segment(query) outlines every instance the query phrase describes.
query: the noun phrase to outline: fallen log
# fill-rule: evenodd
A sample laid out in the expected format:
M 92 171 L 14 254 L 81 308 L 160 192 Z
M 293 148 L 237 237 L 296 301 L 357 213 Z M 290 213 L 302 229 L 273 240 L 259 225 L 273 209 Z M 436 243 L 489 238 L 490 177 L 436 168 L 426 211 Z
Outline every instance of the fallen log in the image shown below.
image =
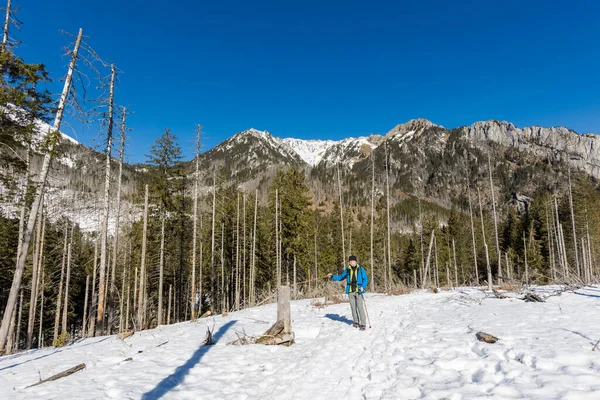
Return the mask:
M 124 340 L 132 336 L 135 333 L 132 331 L 124 331 L 126 332 L 122 332 L 118 334 L 117 333 L 117 338 L 123 340 Z
M 525 293 L 524 297 L 521 299 L 524 300 L 526 302 L 545 302 L 545 300 L 543 298 L 536 294 L 532 293 Z
M 39 382 L 29 386 L 27 388 L 39 385 L 50 381 L 54 381 L 64 377 L 68 376 L 86 368 L 86 365 L 83 363 L 76 366 L 45 379 L 40 381 Z
M 476 333 L 476 336 L 479 341 L 489 343 L 496 343 L 499 339 L 496 337 L 481 331 Z

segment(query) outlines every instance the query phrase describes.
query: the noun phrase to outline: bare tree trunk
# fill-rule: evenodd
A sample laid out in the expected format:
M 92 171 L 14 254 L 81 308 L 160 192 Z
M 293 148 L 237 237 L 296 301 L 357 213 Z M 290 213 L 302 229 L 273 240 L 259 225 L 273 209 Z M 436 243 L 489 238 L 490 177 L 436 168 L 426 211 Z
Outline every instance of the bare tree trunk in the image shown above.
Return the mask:
M 216 175 L 214 175 L 213 196 L 212 218 L 211 239 L 211 304 L 213 308 L 217 303 L 216 295 L 217 295 L 216 287 L 215 282 L 215 265 L 214 261 L 215 255 L 215 225 L 216 203 Z
M 19 305 L 18 319 L 17 324 L 17 329 L 15 343 L 14 342 L 15 347 L 14 350 L 18 350 L 20 346 L 20 337 L 21 325 L 23 306 L 23 290 L 21 289 Z
M 118 244 L 120 229 L 121 196 L 122 176 L 123 163 L 125 150 L 126 130 L 126 122 L 127 108 L 122 108 L 121 131 L 121 136 L 119 156 L 119 164 L 117 188 L 117 195 L 115 233 L 114 232 L 113 251 L 110 288 L 109 307 L 109 317 L 108 321 L 109 325 L 108 332 L 111 333 L 115 317 L 115 293 L 117 289 L 116 286 L 116 273 L 118 249 Z M 112 96 L 109 114 L 112 120 Z M 112 82 L 114 79 L 114 71 L 111 80 L 111 90 L 112 88 Z M 122 314 L 122 300 L 120 308 Z M 109 128 L 112 132 L 112 123 Z
M 32 206 L 19 255 L 17 257 L 17 265 L 15 271 L 11 288 L 4 313 L 0 330 L 0 351 L 3 350 L 6 343 L 11 316 L 16 304 L 18 293 L 21 286 L 21 282 L 25 267 L 26 255 L 28 252 L 32 235 L 45 188 L 48 173 L 56 145 L 51 145 L 45 154 L 42 167 L 39 176 L 39 183 Z M 60 99 L 52 131 L 55 132 L 59 131 L 62 121 L 65 104 L 69 93 L 72 76 L 82 36 L 81 28 L 72 55 L 68 73 Z
M 5 18 L 5 22 L 3 31 L 2 52 L 3 53 L 6 51 L 8 43 L 9 35 L 10 20 L 11 8 L 11 0 L 7 0 L 6 13 Z
M 171 312 L 171 308 L 172 290 L 172 285 L 169 285 L 169 294 L 168 298 L 167 317 L 167 325 L 170 325 Z
M 479 204 L 482 229 L 482 238 L 484 245 L 485 252 L 486 258 L 487 271 L 488 285 L 488 290 L 491 291 L 493 282 L 492 281 L 492 277 L 491 266 L 489 260 L 489 253 L 485 234 L 485 230 L 483 214 L 482 208 L 481 197 L 479 191 L 479 187 L 477 191 Z
M 62 323 L 62 327 L 61 334 L 65 334 L 67 331 L 68 306 L 69 300 L 69 293 L 70 273 L 71 267 L 72 245 L 72 231 L 71 233 L 71 241 L 68 245 L 67 256 L 67 266 L 65 284 L 65 293 L 63 307 Z
M 576 230 L 574 211 L 572 192 L 571 173 L 569 168 L 568 178 L 569 182 L 569 201 L 571 217 L 574 246 L 575 266 L 577 274 L 580 279 L 582 278 L 581 270 L 579 262 L 578 249 Z
M 42 274 L 40 290 L 41 295 L 40 310 L 39 324 L 38 339 L 38 348 L 42 348 L 43 346 L 43 341 L 42 334 L 43 330 L 44 310 L 44 294 L 45 278 L 45 274 L 42 270 Z
M 584 237 L 580 237 L 581 242 L 581 246 L 582 250 L 581 255 L 581 261 L 583 272 L 583 280 L 585 284 L 589 283 L 589 277 L 588 272 L 587 259 L 585 241 Z
M 391 273 L 391 237 L 390 214 L 390 200 L 389 177 L 389 162 L 388 155 L 387 144 L 385 145 L 386 161 L 386 202 L 387 224 L 387 268 L 385 284 L 386 286 L 386 290 L 389 290 L 392 284 Z
M 198 292 L 199 302 L 198 315 L 201 315 L 202 311 L 203 295 L 203 218 L 201 213 L 200 215 L 200 251 L 199 274 L 199 281 Z
M 472 238 L 473 250 L 474 263 L 475 283 L 478 284 L 479 282 L 479 275 L 477 261 L 477 253 L 475 235 L 473 215 L 471 198 L 470 193 L 471 193 L 470 186 L 470 181 L 468 175 L 468 167 L 467 169 L 467 189 L 469 205 L 470 218 Z
M 418 198 L 419 210 L 419 216 L 420 238 L 420 250 L 421 254 L 420 271 L 419 270 L 421 282 L 423 284 L 425 278 L 424 275 L 425 258 L 424 257 L 424 244 L 422 217 L 421 200 L 419 196 Z
M 26 343 L 26 348 L 27 350 L 31 349 L 35 320 L 36 310 L 37 312 L 35 301 L 37 297 L 38 270 L 39 264 L 38 259 L 40 256 L 40 250 L 42 238 L 42 221 L 43 209 L 38 215 L 36 235 L 34 246 L 34 252 L 32 268 L 31 287 L 28 320 Z
M 372 168 L 372 181 L 371 204 L 371 215 L 370 238 L 370 254 L 371 274 L 371 278 L 373 286 L 373 291 L 376 291 L 376 281 L 374 273 L 374 205 L 375 173 L 375 168 L 374 153 L 372 150 L 371 154 Z M 315 272 L 316 270 L 316 236 L 315 234 Z M 317 275 L 314 277 L 317 278 Z
M 339 192 L 340 212 L 341 231 L 342 241 L 342 247 L 343 259 L 342 264 L 343 266 L 347 262 L 345 245 L 344 230 L 343 204 L 342 190 L 341 183 L 339 167 L 339 165 L 335 168 L 337 168 L 338 188 Z
M 524 252 L 525 273 L 525 284 L 528 285 L 529 281 L 528 269 L 527 252 L 527 242 L 525 236 L 525 232 L 523 232 Z
M 193 321 L 196 317 L 195 311 L 196 281 L 196 265 L 197 235 L 198 200 L 199 159 L 200 151 L 201 129 L 200 123 L 198 124 L 196 134 L 196 144 L 195 165 L 194 188 L 193 217 L 193 229 L 192 252 L 192 266 L 191 289 L 191 318 Z M 159 320 L 160 322 L 162 308 L 162 304 L 159 303 Z M 160 297 L 162 300 L 162 286 Z
M 125 332 L 129 330 L 129 326 L 130 304 L 130 271 L 128 274 L 127 290 L 126 305 L 125 321 L 124 319 Z M 134 293 L 134 298 L 135 296 L 135 291 Z
M 86 285 L 84 301 L 84 311 L 83 315 L 82 332 L 82 337 L 85 338 L 86 336 L 86 325 L 87 315 L 88 295 L 89 289 L 90 277 L 88 274 L 86 277 Z
M 429 271 L 431 253 L 433 246 L 435 235 L 435 230 L 432 230 L 429 247 L 427 259 L 424 269 L 423 278 L 421 284 L 422 289 L 424 289 Z
M 560 221 L 559 217 L 558 210 L 557 198 L 553 196 L 553 214 L 555 211 L 555 216 L 556 216 L 555 220 L 556 238 L 557 252 L 559 260 L 559 263 L 562 269 L 563 278 L 568 280 L 569 276 L 568 275 L 568 268 L 566 260 L 563 257 L 563 252 L 561 244 L 561 236 Z
M 250 275 L 250 305 L 254 306 L 256 301 L 255 282 L 255 272 L 256 250 L 256 235 L 257 231 L 256 227 L 257 223 L 258 193 L 258 189 L 256 189 L 255 194 L 254 220 L 253 233 L 252 258 L 251 268 Z
M 138 305 L 137 303 L 138 295 L 138 270 L 136 266 L 135 271 L 134 282 L 133 303 L 133 310 L 132 314 L 136 314 Z M 134 315 L 132 315 L 133 324 L 133 328 L 135 331 L 136 322 L 135 324 L 135 319 L 136 319 Z
M 225 264 L 224 255 L 224 223 L 221 223 L 221 261 L 221 312 L 225 311 L 227 310 L 226 306 L 225 289 L 225 269 L 224 262 Z
M 552 282 L 556 282 L 556 273 L 555 266 L 554 253 L 552 237 L 552 226 L 550 222 L 547 203 L 545 204 L 546 218 L 546 222 L 548 238 L 549 250 L 549 261 L 551 273 L 551 278 Z
M 276 243 L 275 241 L 276 251 L 276 280 L 275 285 L 277 288 L 281 285 L 282 273 L 280 261 L 281 261 L 281 255 L 279 251 L 280 248 L 279 243 L 279 226 L 278 217 L 279 213 L 278 206 L 279 208 L 278 192 L 278 188 L 275 191 L 275 235 Z
M 159 265 L 159 278 L 158 301 L 158 310 L 157 321 L 158 325 L 162 325 L 163 309 L 163 295 L 164 273 L 164 257 L 165 235 L 165 219 L 164 214 L 161 219 L 161 237 Z
M 436 287 L 440 288 L 439 272 L 438 253 L 437 241 L 437 237 L 434 236 L 434 253 L 435 259 L 434 257 L 435 263 L 435 271 L 434 275 L 435 279 Z
M 96 238 L 94 249 L 93 271 L 92 282 L 92 289 L 91 303 L 89 312 L 89 316 L 88 335 L 95 336 L 95 323 L 96 319 L 95 317 L 98 295 L 97 297 L 96 286 L 97 267 L 98 255 L 98 241 Z
M 240 231 L 240 195 L 238 191 L 237 196 L 237 211 L 236 234 L 236 259 L 235 263 L 236 263 L 235 267 L 236 271 L 235 282 L 235 308 L 238 312 L 240 308 L 240 253 L 240 237 L 239 239 Z
M 455 241 L 453 237 L 452 242 L 452 246 L 454 265 L 455 284 L 455 288 L 459 286 L 458 276 L 457 261 L 456 256 Z
M 509 262 L 508 254 L 509 253 L 505 252 L 505 256 L 507 272 L 507 275 L 510 281 L 512 278 L 512 269 Z
M 149 196 L 148 187 L 147 183 L 145 186 L 145 201 L 144 208 L 142 242 L 141 264 L 140 269 L 139 290 L 137 306 L 137 329 L 141 330 L 143 326 L 143 321 L 146 311 L 147 310 L 143 309 L 145 290 L 145 282 L 146 268 L 145 264 L 146 258 L 147 233 L 148 213 L 148 200 Z
M 122 280 L 121 284 L 122 283 L 120 300 L 119 319 L 119 333 L 123 332 L 124 320 L 124 308 L 126 299 L 125 296 L 126 271 L 125 263 L 125 259 L 123 265 Z
M 13 314 L 11 318 L 11 323 L 9 329 L 6 347 L 6 350 L 5 355 L 11 354 L 13 351 L 15 347 L 15 333 L 16 323 L 17 311 L 18 310 L 14 309 Z
M 110 178 L 111 176 L 111 154 L 112 140 L 113 118 L 114 83 L 115 73 L 114 63 L 111 66 L 111 76 L 109 96 L 108 124 L 107 135 L 106 159 L 105 172 L 104 196 L 103 205 L 103 215 L 101 231 L 100 262 L 99 298 L 98 302 L 97 321 L 97 333 L 103 334 L 106 329 L 104 318 L 105 311 L 104 307 L 105 303 L 105 283 L 107 264 L 107 254 L 108 250 L 107 245 L 109 206 Z
M 246 204 L 247 200 L 246 197 L 246 193 L 244 190 L 243 195 L 242 219 L 243 221 L 243 239 L 242 262 L 242 268 L 243 272 L 242 283 L 243 290 L 242 299 L 242 305 L 248 306 L 247 300 L 246 285 L 247 280 L 246 271 L 246 256 L 247 258 L 246 249 L 247 232 L 246 227 Z
M 595 270 L 593 262 L 592 252 L 591 247 L 591 243 L 589 231 L 589 225 L 587 215 L 587 209 L 586 212 L 586 233 L 587 237 L 588 255 L 589 259 L 590 275 L 592 280 L 595 280 Z
M 494 190 L 492 177 L 491 160 L 488 154 L 488 160 L 490 179 L 490 186 L 492 202 L 493 213 L 494 223 L 495 236 L 497 257 L 498 266 L 497 273 L 498 277 L 502 276 L 501 259 L 501 253 L 500 251 L 499 240 L 497 223 L 497 219 Z
M 62 259 L 61 274 L 60 280 L 57 297 L 57 304 L 55 318 L 54 332 L 53 343 L 58 339 L 58 335 L 60 322 L 60 315 L 62 298 L 64 277 L 66 263 L 68 244 L 68 226 L 69 225 L 65 224 L 64 238 Z
M 293 260 L 293 279 L 294 293 L 294 297 L 298 296 L 297 295 L 297 284 L 296 286 L 297 278 L 296 257 L 296 256 L 294 253 Z
M 315 222 L 314 242 L 314 263 L 315 273 L 314 277 L 315 281 L 315 288 L 317 287 L 318 281 L 318 258 L 317 237 L 317 225 Z

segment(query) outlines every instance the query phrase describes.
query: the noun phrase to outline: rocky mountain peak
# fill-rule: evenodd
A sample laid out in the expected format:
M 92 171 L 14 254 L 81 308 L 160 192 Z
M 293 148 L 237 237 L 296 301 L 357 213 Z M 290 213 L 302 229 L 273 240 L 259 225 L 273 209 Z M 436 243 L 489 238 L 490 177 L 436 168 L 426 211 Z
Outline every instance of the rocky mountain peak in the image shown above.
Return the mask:
M 387 138 L 399 135 L 404 135 L 413 132 L 413 133 L 421 131 L 429 127 L 433 127 L 438 126 L 426 119 L 420 118 L 418 119 L 413 119 L 403 124 L 398 124 L 385 135 Z

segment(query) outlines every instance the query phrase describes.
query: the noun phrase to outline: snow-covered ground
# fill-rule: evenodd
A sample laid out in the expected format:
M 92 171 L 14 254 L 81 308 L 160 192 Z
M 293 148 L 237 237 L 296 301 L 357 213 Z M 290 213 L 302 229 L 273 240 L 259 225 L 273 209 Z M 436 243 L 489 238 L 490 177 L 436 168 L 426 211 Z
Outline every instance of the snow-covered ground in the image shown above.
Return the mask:
M 251 345 L 244 346 L 226 345 L 244 331 L 248 336 L 263 333 L 274 321 L 277 312 L 274 304 L 198 321 L 182 323 L 137 333 L 123 342 L 113 336 L 87 339 L 60 349 L 51 348 L 0 358 L 0 399 L 11 399 L 286 399 L 600 399 L 600 351 L 590 351 L 600 336 L 600 288 L 591 287 L 547 298 L 547 303 L 526 303 L 516 298 L 498 299 L 472 288 L 434 294 L 421 292 L 402 296 L 366 295 L 372 328 L 362 332 L 350 326 L 350 310 L 347 302 L 316 309 L 309 300 L 292 302 L 292 325 L 297 342 L 290 347 Z M 29 388 L 25 386 L 84 362 L 87 368 L 68 377 Z M 481 330 L 501 338 L 495 345 L 476 341 L 475 333 Z M 202 346 L 207 327 L 214 324 L 215 346 Z M 548 293 L 552 288 L 537 288 Z

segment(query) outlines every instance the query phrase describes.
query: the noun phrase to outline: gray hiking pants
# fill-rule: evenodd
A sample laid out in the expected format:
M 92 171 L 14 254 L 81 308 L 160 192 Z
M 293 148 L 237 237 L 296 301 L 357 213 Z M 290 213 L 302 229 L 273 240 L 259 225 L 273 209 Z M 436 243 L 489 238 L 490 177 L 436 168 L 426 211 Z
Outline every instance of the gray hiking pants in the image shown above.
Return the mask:
M 348 293 L 348 295 L 351 307 L 352 314 L 354 322 L 358 323 L 361 325 L 366 325 L 367 322 L 365 314 L 364 301 L 363 296 L 355 292 Z

